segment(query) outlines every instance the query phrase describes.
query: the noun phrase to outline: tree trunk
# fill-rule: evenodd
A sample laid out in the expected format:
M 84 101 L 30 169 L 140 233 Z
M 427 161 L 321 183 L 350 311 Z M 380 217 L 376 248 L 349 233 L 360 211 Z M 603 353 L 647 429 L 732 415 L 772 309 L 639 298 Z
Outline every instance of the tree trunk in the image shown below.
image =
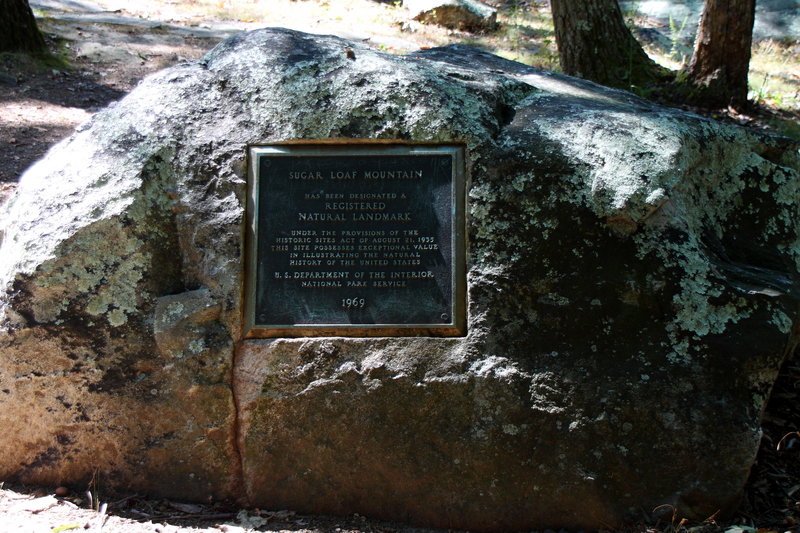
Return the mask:
M 695 87 L 691 98 L 694 102 L 706 105 L 722 107 L 730 105 L 734 107 L 744 107 L 747 102 L 747 87 L 753 28 L 755 13 L 755 0 L 705 0 L 693 56 L 688 68 L 688 82 Z
M 0 0 L 0 52 L 25 52 L 34 53 L 43 52 L 47 49 L 44 40 L 37 26 L 31 9 L 27 0 Z
M 625 24 L 617 0 L 551 0 L 551 6 L 561 67 L 564 73 L 594 81 L 606 85 L 629 89 L 634 87 L 652 84 L 663 70 L 648 57 Z

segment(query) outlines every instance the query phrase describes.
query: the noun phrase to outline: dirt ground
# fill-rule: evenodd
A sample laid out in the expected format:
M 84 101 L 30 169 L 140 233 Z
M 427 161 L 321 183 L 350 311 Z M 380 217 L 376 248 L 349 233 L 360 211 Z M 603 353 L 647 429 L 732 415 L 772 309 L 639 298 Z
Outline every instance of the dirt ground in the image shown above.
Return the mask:
M 0 203 L 11 194 L 20 175 L 52 146 L 109 103 L 119 99 L 149 73 L 183 61 L 199 58 L 219 41 L 238 30 L 253 27 L 249 22 L 225 23 L 178 11 L 176 0 L 139 0 L 127 9 L 106 9 L 101 13 L 62 9 L 81 2 L 45 0 L 41 3 L 59 7 L 37 12 L 51 49 L 66 58 L 66 63 L 46 65 L 18 56 L 0 55 L 0 170 Z M 79 531 L 114 533 L 156 533 L 273 531 L 355 533 L 377 532 L 418 533 L 429 531 L 375 521 L 357 515 L 346 517 L 303 516 L 289 511 L 242 510 L 221 504 L 201 505 L 122 494 L 101 502 L 87 495 L 85 487 L 81 491 L 32 488 L 0 483 L 0 533 Z M 708 522 L 681 524 L 680 516 L 654 529 L 631 523 L 629 531 L 670 531 L 687 530 L 696 533 L 727 531 L 734 533 L 800 531 L 800 409 L 800 362 L 790 361 L 783 370 L 766 413 L 762 448 L 738 515 L 720 523 L 710 516 Z M 294 29 L 329 34 L 332 20 L 313 16 Z M 370 41 L 378 48 L 424 45 L 428 42 L 406 43 L 389 36 Z M 297 9 L 311 9 L 310 2 L 297 2 Z M 275 25 L 293 26 L 284 20 Z
M 98 505 L 90 503 L 91 497 L 70 492 L 65 496 L 57 496 L 51 491 L 16 486 L 12 489 L 0 489 L 0 533 L 50 533 L 87 531 L 93 533 L 247 533 L 251 532 L 332 533 L 435 533 L 431 530 L 372 520 L 359 515 L 340 517 L 301 515 L 288 510 L 270 511 L 256 509 L 244 510 L 222 504 L 204 505 L 152 499 L 131 495 Z
M 200 57 L 224 36 L 200 38 L 163 31 L 158 33 L 145 26 L 129 26 L 116 24 L 48 19 L 41 24 L 51 48 L 66 55 L 69 65 L 47 66 L 20 56 L 0 55 L 0 160 L 5 162 L 0 167 L 0 183 L 16 182 L 23 171 L 42 155 L 51 145 L 69 135 L 77 126 L 90 118 L 93 113 L 121 98 L 147 74 L 179 62 Z

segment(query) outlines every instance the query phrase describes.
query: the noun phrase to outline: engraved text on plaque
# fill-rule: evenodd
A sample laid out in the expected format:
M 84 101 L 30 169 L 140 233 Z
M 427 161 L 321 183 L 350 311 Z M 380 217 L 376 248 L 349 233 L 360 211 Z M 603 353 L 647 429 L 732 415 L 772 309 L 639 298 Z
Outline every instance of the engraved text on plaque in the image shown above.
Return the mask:
M 356 335 L 455 335 L 464 334 L 464 204 L 463 149 L 458 146 L 358 144 L 291 144 L 251 147 L 249 152 L 248 259 L 245 323 L 249 336 Z

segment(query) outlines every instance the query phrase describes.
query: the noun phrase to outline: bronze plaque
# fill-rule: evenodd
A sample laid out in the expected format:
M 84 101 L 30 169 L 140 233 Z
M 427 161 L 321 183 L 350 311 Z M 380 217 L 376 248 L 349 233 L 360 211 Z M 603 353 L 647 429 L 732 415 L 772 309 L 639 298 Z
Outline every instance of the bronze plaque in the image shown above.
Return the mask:
M 245 335 L 251 337 L 304 336 L 392 336 L 415 335 L 454 336 L 465 334 L 465 220 L 464 149 L 459 145 L 361 144 L 303 144 L 249 146 L 247 269 L 245 279 Z

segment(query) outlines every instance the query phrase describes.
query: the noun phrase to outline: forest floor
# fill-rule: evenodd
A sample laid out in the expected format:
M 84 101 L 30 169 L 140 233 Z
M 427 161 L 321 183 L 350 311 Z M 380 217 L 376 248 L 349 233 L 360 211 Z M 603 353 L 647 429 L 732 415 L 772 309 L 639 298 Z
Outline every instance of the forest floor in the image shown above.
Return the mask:
M 415 23 L 397 3 L 362 0 L 273 0 L 265 3 L 252 0 L 136 0 L 31 0 L 53 55 L 47 61 L 0 53 L 0 199 L 0 204 L 12 193 L 21 174 L 53 145 L 105 106 L 125 96 L 145 75 L 177 63 L 199 58 L 221 40 L 241 30 L 267 26 L 281 26 L 314 33 L 330 33 L 364 42 L 380 50 L 399 53 L 456 42 L 474 45 L 507 57 L 557 71 L 557 55 L 545 2 L 527 2 L 527 11 L 503 11 L 501 31 L 488 35 L 476 35 Z M 157 533 L 277 531 L 355 533 L 378 532 L 410 533 L 428 531 L 371 520 L 357 515 L 346 517 L 303 516 L 287 511 L 240 510 L 231 506 L 189 504 L 134 495 L 117 495 L 103 502 L 86 494 L 92 487 L 47 490 L 0 484 L 0 532 L 95 531 L 109 533 Z M 766 412 L 761 451 L 738 513 L 722 522 L 713 516 L 704 522 L 684 522 L 679 514 L 655 527 L 630 524 L 629 532 L 764 533 L 800 530 L 800 361 L 789 361 L 783 369 Z M 796 35 L 755 43 L 751 75 L 753 109 L 745 114 L 729 109 L 704 111 L 715 118 L 800 138 L 800 51 Z M 678 69 L 690 46 L 673 25 L 634 16 L 640 38 L 644 36 L 649 52 L 661 50 L 663 63 Z

